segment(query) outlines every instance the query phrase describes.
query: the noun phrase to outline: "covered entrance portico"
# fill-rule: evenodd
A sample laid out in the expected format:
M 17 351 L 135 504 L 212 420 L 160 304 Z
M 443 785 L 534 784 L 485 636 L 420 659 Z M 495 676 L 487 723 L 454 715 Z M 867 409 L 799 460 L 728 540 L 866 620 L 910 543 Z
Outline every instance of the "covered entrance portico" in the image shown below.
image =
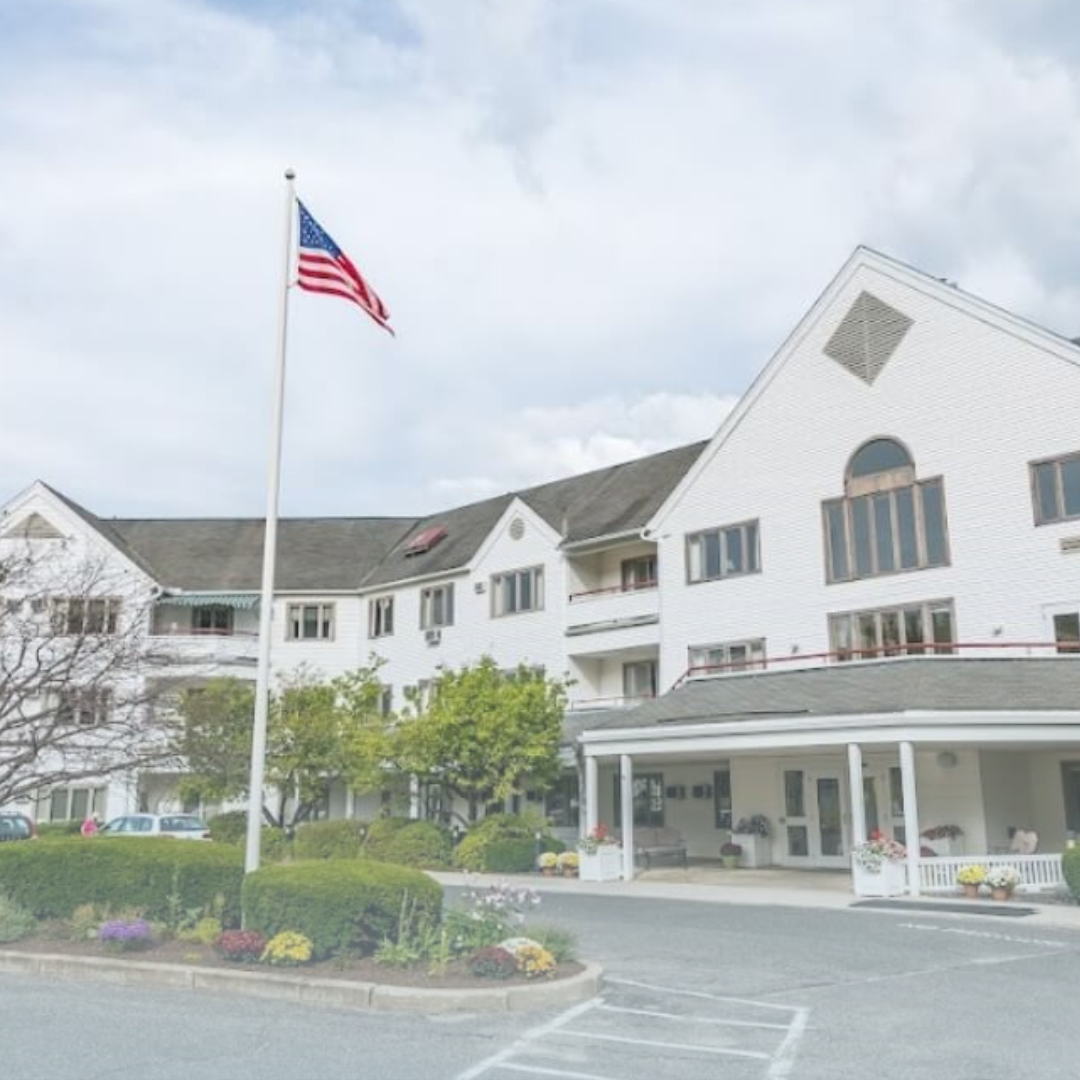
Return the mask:
M 1044 840 L 1039 852 L 1062 851 L 1070 826 L 1070 777 L 1080 806 L 1080 670 L 1075 659 L 908 658 L 822 669 L 733 675 L 688 684 L 659 699 L 583 732 L 579 738 L 584 761 L 584 830 L 602 821 L 619 829 L 623 838 L 623 877 L 634 876 L 634 826 L 644 824 L 641 777 L 651 778 L 648 824 L 678 828 L 692 856 L 715 858 L 738 818 L 762 813 L 771 821 L 771 864 L 793 868 L 851 868 L 851 850 L 876 829 L 906 844 L 908 892 L 953 890 L 958 860 L 1007 856 L 1010 826 L 1036 830 Z M 953 842 L 921 839 L 926 828 L 956 832 Z M 859 710 L 860 699 L 875 709 Z

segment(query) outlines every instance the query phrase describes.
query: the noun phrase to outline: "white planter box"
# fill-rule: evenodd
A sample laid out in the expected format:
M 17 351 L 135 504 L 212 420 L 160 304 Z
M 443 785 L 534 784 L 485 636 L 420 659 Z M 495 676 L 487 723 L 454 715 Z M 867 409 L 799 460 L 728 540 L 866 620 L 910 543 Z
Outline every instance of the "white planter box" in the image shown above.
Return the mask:
M 748 868 L 757 868 L 771 865 L 771 838 L 760 836 L 756 834 L 737 834 L 732 835 L 732 841 L 742 847 L 742 854 L 740 860 L 740 866 Z
M 853 887 L 855 894 L 864 897 L 886 897 L 902 895 L 907 892 L 906 867 L 902 862 L 885 861 L 882 865 L 879 873 L 870 873 L 852 858 Z
M 622 860 L 623 850 L 621 845 L 599 845 L 596 852 L 591 854 L 579 849 L 579 879 L 586 881 L 596 881 L 619 880 L 622 875 Z

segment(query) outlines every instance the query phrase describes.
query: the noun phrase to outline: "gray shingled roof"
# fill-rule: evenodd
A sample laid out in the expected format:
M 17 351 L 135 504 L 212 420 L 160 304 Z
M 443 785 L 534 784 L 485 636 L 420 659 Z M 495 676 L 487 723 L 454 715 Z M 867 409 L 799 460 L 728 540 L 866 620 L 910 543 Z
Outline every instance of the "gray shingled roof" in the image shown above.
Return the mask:
M 656 726 L 756 720 L 768 717 L 823 716 L 914 711 L 1080 710 L 1080 656 L 1044 658 L 1007 658 L 911 657 L 783 671 L 767 671 L 695 680 L 634 709 L 594 717 L 588 730 L 617 730 Z
M 279 520 L 276 588 L 286 590 L 353 589 L 450 571 L 466 566 L 517 494 L 560 533 L 566 522 L 568 541 L 599 537 L 643 527 L 707 444 L 700 442 L 637 460 L 419 518 L 289 518 Z M 262 519 L 101 519 L 48 485 L 44 486 L 163 586 L 198 591 L 258 591 L 260 584 L 264 525 Z M 427 552 L 409 557 L 404 552 L 410 537 L 437 524 L 447 529 L 447 536 Z
M 108 523 L 129 547 L 140 553 L 162 585 L 192 590 L 260 590 L 264 525 L 262 519 L 114 519 Z M 276 588 L 283 590 L 354 589 L 403 534 L 412 532 L 413 519 L 318 518 L 314 519 L 281 519 L 278 530 Z

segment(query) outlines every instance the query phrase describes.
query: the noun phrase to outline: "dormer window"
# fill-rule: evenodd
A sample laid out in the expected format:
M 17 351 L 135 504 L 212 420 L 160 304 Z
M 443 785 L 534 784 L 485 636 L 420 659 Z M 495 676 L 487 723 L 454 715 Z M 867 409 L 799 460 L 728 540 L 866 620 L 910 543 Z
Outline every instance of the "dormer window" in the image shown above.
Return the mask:
M 918 481 L 913 459 L 907 449 L 895 439 L 877 438 L 862 445 L 851 458 L 845 476 L 845 498 L 823 502 L 828 582 L 832 583 L 946 565 L 949 561 L 943 483 L 941 477 Z
M 447 536 L 447 528 L 440 526 L 433 526 L 422 531 L 414 536 L 406 543 L 405 552 L 406 557 L 411 557 L 428 552 Z

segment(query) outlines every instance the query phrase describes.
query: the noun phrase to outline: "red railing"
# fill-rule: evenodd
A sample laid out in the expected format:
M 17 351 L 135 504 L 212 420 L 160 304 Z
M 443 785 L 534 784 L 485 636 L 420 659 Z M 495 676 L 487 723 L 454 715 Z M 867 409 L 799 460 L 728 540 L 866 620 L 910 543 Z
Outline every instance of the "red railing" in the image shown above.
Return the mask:
M 606 595 L 628 593 L 658 588 L 658 580 L 651 580 L 642 582 L 617 585 L 575 593 L 569 594 L 568 599 L 570 603 L 581 600 Z
M 690 666 L 672 685 L 671 690 L 696 677 L 735 671 L 744 672 L 759 671 L 779 665 L 794 665 L 798 667 L 808 667 L 828 663 L 850 663 L 865 660 L 902 658 L 912 657 L 929 658 L 944 656 L 957 657 L 967 651 L 981 651 L 1024 650 L 1028 656 L 1047 654 L 1080 657 L 1080 643 L 1064 642 L 936 642 L 863 648 L 806 654 L 796 653 L 785 656 L 730 662 L 725 664 Z

